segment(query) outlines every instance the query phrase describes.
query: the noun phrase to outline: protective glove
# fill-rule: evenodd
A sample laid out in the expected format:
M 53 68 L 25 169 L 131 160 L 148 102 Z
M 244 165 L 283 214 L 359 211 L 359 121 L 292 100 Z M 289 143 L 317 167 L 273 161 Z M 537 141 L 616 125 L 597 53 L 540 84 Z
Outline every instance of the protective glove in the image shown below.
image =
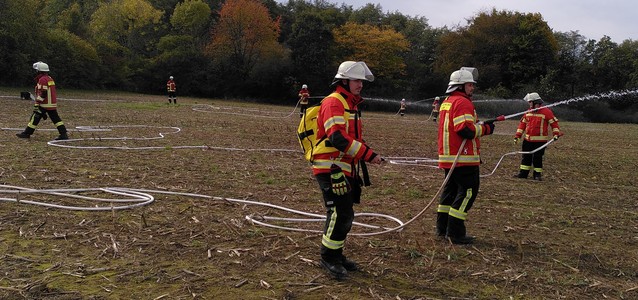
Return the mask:
M 514 144 L 518 144 L 519 140 L 521 139 L 519 138 L 514 138 Z
M 495 127 L 494 123 L 485 123 L 482 125 L 486 126 L 482 128 L 484 128 L 485 132 L 483 135 L 489 135 L 493 133 L 494 131 L 494 127 Z M 487 130 L 488 129 L 490 130 Z
M 33 113 L 37 115 L 44 120 L 47 120 L 47 114 L 41 110 L 40 106 L 37 104 L 35 104 L 33 108 Z
M 553 140 L 558 140 L 559 139 L 559 135 L 554 135 L 553 138 Z
M 337 195 L 343 195 L 347 194 L 350 190 L 350 186 L 342 170 L 338 165 L 332 164 L 330 169 L 332 174 L 330 175 L 332 188 L 333 193 Z

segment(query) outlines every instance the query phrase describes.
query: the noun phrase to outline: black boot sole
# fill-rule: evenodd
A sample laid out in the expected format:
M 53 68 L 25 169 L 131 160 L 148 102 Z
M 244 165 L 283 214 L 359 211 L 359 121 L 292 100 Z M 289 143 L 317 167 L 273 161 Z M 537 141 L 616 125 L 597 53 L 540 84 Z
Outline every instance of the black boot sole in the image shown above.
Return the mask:
M 347 272 L 344 267 L 344 272 L 340 272 L 333 269 L 335 268 L 329 264 L 329 263 L 322 259 L 320 261 L 321 266 L 334 278 L 338 280 L 341 280 L 347 278 Z

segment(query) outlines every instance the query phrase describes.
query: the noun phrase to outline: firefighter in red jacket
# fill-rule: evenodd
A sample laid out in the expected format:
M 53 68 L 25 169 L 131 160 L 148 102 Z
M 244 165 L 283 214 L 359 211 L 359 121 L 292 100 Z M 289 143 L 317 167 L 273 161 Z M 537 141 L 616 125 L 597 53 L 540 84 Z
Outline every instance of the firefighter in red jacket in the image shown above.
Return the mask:
M 320 248 L 321 258 L 320 263 L 334 278 L 341 279 L 347 276 L 348 271 L 354 271 L 358 269 L 357 264 L 344 256 L 343 251 L 346 238 L 352 226 L 354 215 L 353 203 L 360 203 L 361 185 L 370 185 L 367 181 L 367 170 L 363 162 L 381 163 L 381 156 L 376 153 L 363 141 L 360 114 L 357 107 L 363 100 L 360 94 L 363 87 L 363 80 L 374 81 L 374 76 L 364 62 L 345 61 L 339 66 L 338 71 L 332 84 L 335 88 L 333 93 L 322 100 L 320 110 L 317 117 L 317 138 L 319 142 L 313 151 L 312 164 L 312 170 L 321 190 L 326 210 L 326 218 Z M 342 101 L 346 102 L 350 108 L 346 109 Z M 358 170 L 362 169 L 363 181 Z
M 58 131 L 59 135 L 55 140 L 64 140 L 68 139 L 67 130 L 57 111 L 57 96 L 55 83 L 52 77 L 48 75 L 49 67 L 46 63 L 40 61 L 33 64 L 33 69 L 35 69 L 37 73 L 35 80 L 36 81 L 35 92 L 35 101 L 32 115 L 28 124 L 23 132 L 16 134 L 17 137 L 22 138 L 29 138 L 35 131 L 41 119 L 47 119 L 49 116 L 56 127 Z
M 171 101 L 172 101 L 175 105 L 177 100 L 176 95 L 176 84 L 173 76 L 170 76 L 168 81 L 167 82 L 167 86 L 168 100 L 170 105 Z
M 406 107 L 406 103 L 405 99 L 402 99 L 400 103 L 400 108 L 399 112 L 401 116 L 404 116 L 405 115 Z
M 450 94 L 440 107 L 440 120 L 438 132 L 438 143 L 439 167 L 445 170 L 445 175 L 448 176 L 455 159 L 457 163 L 451 175 L 442 192 L 437 212 L 436 232 L 439 237 L 444 237 L 454 244 L 471 244 L 475 238 L 466 234 L 465 221 L 469 210 L 472 206 L 477 196 L 479 189 L 480 142 L 479 138 L 493 133 L 495 124 L 480 124 L 471 98 L 473 94 L 478 73 L 475 68 L 465 68 L 452 72 L 446 93 Z
M 438 96 L 434 98 L 433 105 L 433 109 L 432 111 L 433 121 L 436 122 L 439 115 L 440 97 Z
M 298 94 L 300 98 L 299 102 L 300 106 L 300 117 L 302 117 L 308 107 L 310 94 L 309 93 L 307 84 L 303 84 L 301 89 Z
M 514 137 L 515 145 L 520 139 L 525 132 L 525 136 L 522 145 L 522 152 L 530 152 L 539 148 L 552 138 L 557 139 L 562 135 L 557 119 L 549 108 L 542 107 L 543 101 L 537 92 L 527 94 L 523 99 L 529 103 L 530 110 L 522 117 Z M 522 178 L 527 178 L 533 164 L 533 180 L 542 180 L 543 156 L 546 148 L 544 148 L 530 154 L 523 154 L 519 172 L 515 177 Z

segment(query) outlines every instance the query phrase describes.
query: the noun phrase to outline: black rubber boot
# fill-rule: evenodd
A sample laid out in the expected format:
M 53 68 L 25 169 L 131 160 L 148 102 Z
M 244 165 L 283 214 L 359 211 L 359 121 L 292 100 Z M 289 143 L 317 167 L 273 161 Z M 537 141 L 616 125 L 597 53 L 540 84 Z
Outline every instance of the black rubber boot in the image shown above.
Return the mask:
M 332 277 L 338 280 L 343 279 L 347 277 L 347 271 L 343 265 L 342 260 L 342 249 L 336 250 L 330 249 L 322 245 L 321 248 L 321 258 L 320 263 L 322 267 L 328 271 Z
M 443 237 L 447 234 L 448 218 L 448 213 L 437 212 L 436 234 L 439 237 Z
M 30 134 L 28 134 L 25 132 L 20 132 L 22 133 L 17 133 L 16 136 L 20 138 L 27 139 L 31 138 L 30 137 Z
M 341 260 L 342 266 L 348 271 L 358 271 L 359 269 L 358 264 L 355 262 L 346 258 L 346 256 L 342 255 Z
M 24 131 L 15 135 L 20 138 L 26 139 L 30 138 L 30 137 L 35 131 L 35 129 L 28 127 L 26 127 Z
M 450 240 L 451 243 L 456 244 L 473 244 L 475 237 L 466 235 L 466 228 L 463 220 L 453 217 L 449 217 L 447 229 L 447 233 L 446 237 Z
M 517 175 L 514 175 L 515 178 L 521 178 L 525 179 L 527 178 L 529 174 L 529 170 L 523 170 L 521 169 Z
M 542 181 L 542 178 L 541 173 L 538 172 L 534 172 L 533 175 L 533 179 L 535 180 Z
M 59 136 L 54 140 L 67 140 L 68 138 L 66 127 L 63 125 L 61 125 L 57 127 L 57 129 L 59 133 Z

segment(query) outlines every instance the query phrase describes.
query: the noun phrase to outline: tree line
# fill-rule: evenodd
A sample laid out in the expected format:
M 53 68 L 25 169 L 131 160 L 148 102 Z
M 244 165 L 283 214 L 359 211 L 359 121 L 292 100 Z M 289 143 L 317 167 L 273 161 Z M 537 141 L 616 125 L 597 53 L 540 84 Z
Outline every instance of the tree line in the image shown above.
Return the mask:
M 617 43 L 605 36 L 599 40 L 588 39 L 577 31 L 554 32 L 540 14 L 493 10 L 480 12 L 467 20 L 467 24 L 453 28 L 432 28 L 426 17 L 405 15 L 399 12 L 384 12 L 380 5 L 370 4 L 357 8 L 344 4 L 335 4 L 322 0 L 290 0 L 284 4 L 266 0 L 0 0 L 0 86 L 31 86 L 33 76 L 32 63 L 40 60 L 48 63 L 59 88 L 112 89 L 148 93 L 164 93 L 166 80 L 170 74 L 177 80 L 179 95 L 267 100 L 272 103 L 291 103 L 302 84 L 308 84 L 313 95 L 326 95 L 338 64 L 345 60 L 364 60 L 378 79 L 366 86 L 365 95 L 395 99 L 424 99 L 443 94 L 450 73 L 464 65 L 480 69 L 479 88 L 483 95 L 500 98 L 519 98 L 531 91 L 539 92 L 544 98 L 557 100 L 615 90 L 635 89 L 638 85 L 638 42 L 630 39 Z M 609 109 L 614 122 L 638 122 L 638 102 L 631 96 L 604 102 L 579 104 L 585 111 L 590 110 L 594 121 L 597 111 Z

